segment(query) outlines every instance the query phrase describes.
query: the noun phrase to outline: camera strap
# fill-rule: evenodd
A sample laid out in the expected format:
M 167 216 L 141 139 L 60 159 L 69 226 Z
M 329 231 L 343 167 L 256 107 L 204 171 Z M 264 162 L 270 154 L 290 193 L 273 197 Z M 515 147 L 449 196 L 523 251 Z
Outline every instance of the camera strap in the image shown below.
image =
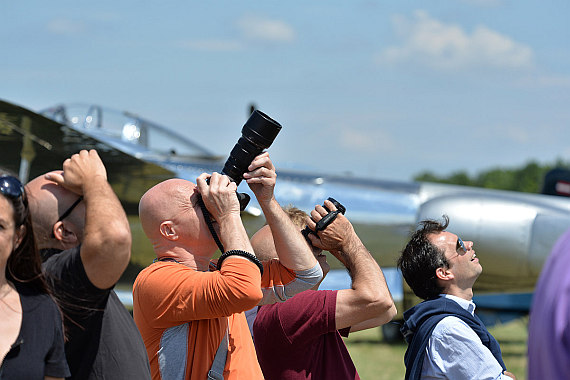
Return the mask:
M 224 380 L 223 373 L 225 365 L 227 360 L 228 350 L 228 334 L 229 327 L 226 327 L 226 331 L 224 336 L 216 352 L 215 357 L 210 370 L 208 373 L 208 380 Z
M 205 220 L 209 230 L 213 238 L 216 243 L 222 254 L 226 251 L 225 250 L 214 228 L 211 220 L 209 211 L 207 209 L 201 196 L 198 196 L 198 201 L 202 211 Z

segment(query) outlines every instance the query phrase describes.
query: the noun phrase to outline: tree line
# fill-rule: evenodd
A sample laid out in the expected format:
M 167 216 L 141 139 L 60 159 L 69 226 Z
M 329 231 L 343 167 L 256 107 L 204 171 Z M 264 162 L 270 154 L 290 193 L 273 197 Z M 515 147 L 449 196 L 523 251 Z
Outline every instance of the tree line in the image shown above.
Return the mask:
M 430 171 L 424 171 L 414 176 L 414 181 L 443 183 L 494 189 L 515 191 L 531 193 L 540 193 L 542 189 L 544 178 L 547 172 L 555 168 L 561 168 L 570 169 L 570 163 L 559 158 L 554 163 L 544 164 L 540 164 L 535 161 L 530 161 L 520 167 L 510 168 L 505 168 L 497 167 L 482 171 L 475 175 L 471 176 L 464 170 L 451 173 L 450 175 L 439 176 Z

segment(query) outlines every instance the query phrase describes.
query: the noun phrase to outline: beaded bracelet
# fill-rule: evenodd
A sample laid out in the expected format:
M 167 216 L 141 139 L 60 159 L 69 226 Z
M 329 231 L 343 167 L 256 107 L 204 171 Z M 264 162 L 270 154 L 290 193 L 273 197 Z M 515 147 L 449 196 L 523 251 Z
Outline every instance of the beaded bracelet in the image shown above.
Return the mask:
M 263 266 L 259 259 L 257 257 L 250 253 L 245 251 L 239 250 L 231 250 L 226 252 L 221 255 L 217 262 L 217 269 L 220 270 L 221 268 L 222 262 L 228 257 L 234 255 L 240 256 L 246 258 L 252 262 L 257 265 L 261 273 L 262 276 L 263 274 Z

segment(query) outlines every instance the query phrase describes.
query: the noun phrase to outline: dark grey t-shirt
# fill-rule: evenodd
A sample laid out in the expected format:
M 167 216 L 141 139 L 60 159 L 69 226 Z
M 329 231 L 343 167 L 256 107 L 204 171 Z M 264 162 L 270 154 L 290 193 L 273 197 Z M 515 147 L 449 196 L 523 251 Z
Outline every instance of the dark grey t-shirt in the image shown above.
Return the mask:
M 131 316 L 112 289 L 99 289 L 90 282 L 86 274 L 80 255 L 80 246 L 72 249 L 53 254 L 44 262 L 43 267 L 48 283 L 59 303 L 64 315 L 64 323 L 68 340 L 65 346 L 66 355 L 72 376 L 68 379 L 95 380 L 150 379 L 150 368 L 145 347 L 139 332 Z

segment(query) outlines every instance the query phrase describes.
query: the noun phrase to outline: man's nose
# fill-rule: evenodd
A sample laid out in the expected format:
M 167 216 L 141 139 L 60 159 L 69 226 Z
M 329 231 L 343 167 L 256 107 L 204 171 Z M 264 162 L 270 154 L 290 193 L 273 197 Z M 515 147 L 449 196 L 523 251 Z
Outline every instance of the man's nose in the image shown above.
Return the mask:
M 465 243 L 464 241 L 465 247 L 466 245 L 467 250 L 472 250 L 474 245 L 474 242 L 470 241 L 466 241 Z

